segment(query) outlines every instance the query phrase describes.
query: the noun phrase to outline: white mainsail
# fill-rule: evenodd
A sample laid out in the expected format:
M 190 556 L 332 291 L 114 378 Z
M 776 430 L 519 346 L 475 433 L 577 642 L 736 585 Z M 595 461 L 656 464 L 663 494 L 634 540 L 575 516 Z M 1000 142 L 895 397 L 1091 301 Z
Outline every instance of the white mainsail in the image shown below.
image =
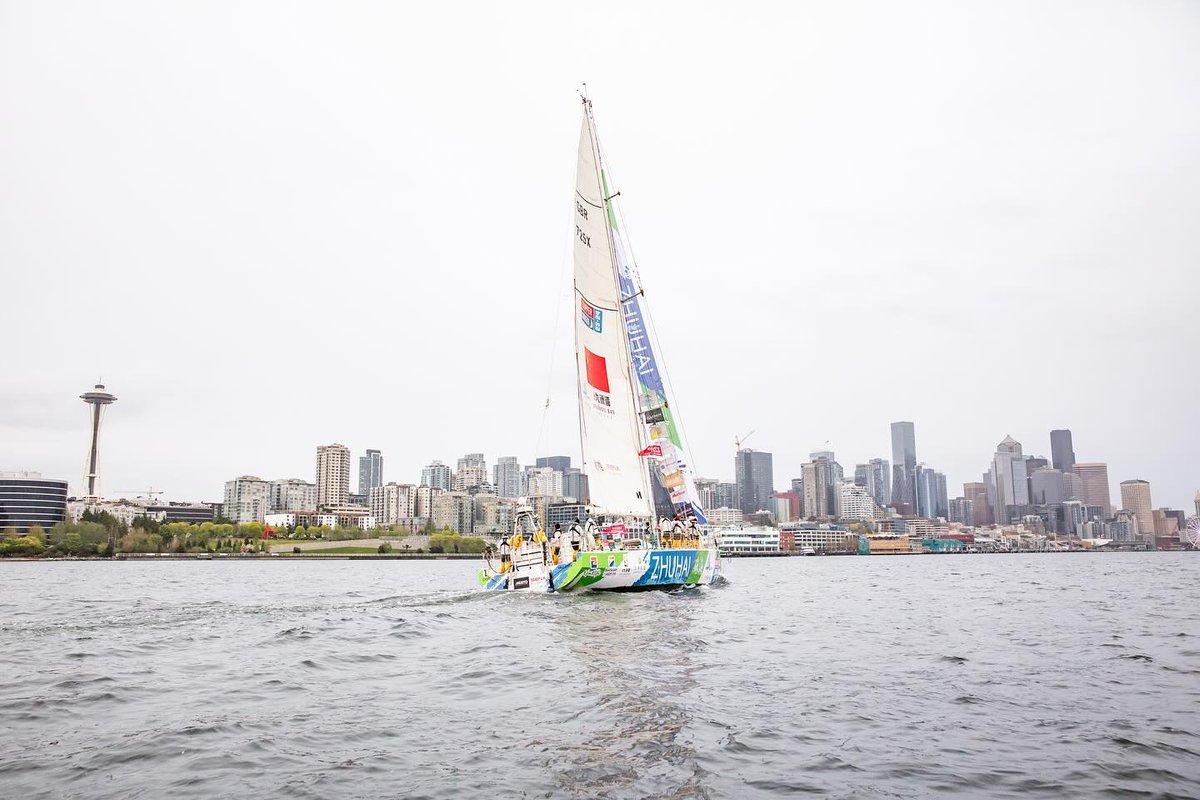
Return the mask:
M 652 497 L 644 462 L 639 455 L 642 445 L 639 401 L 633 389 L 629 348 L 623 325 L 619 290 L 598 149 L 589 106 L 586 102 L 579 144 L 574 221 L 575 334 L 578 377 L 580 431 L 585 472 L 588 476 L 591 504 L 600 514 L 653 516 Z

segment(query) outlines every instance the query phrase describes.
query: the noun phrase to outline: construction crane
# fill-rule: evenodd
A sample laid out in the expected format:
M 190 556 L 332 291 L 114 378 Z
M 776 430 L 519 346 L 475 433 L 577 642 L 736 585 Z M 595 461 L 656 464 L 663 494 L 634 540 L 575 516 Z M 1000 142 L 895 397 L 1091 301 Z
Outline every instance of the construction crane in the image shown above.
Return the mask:
M 739 437 L 735 435 L 735 446 L 737 450 L 741 450 L 743 443 L 747 440 L 754 434 L 755 430 L 753 428 L 750 432 L 743 435 Z
M 152 486 L 147 489 L 141 490 L 129 490 L 116 492 L 117 495 L 134 495 L 138 497 L 143 497 L 152 504 L 155 500 L 155 496 L 165 493 L 161 490 L 154 490 Z

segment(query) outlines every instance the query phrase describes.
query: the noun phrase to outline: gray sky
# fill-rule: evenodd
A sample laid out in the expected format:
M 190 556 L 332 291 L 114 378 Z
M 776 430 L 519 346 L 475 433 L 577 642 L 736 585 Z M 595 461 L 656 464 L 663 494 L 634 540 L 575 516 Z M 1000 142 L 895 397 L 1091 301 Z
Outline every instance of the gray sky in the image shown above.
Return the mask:
M 569 225 L 579 119 L 577 84 L 587 80 L 696 466 L 702 475 L 731 479 L 735 435 L 757 429 L 747 445 L 773 452 L 780 489 L 826 440 L 847 469 L 873 456 L 890 457 L 889 421 L 914 420 L 920 459 L 948 473 L 952 496 L 985 469 L 998 442 L 1010 432 L 1031 453 L 1049 455 L 1049 429 L 1071 427 L 1079 460 L 1108 461 L 1112 480 L 1150 479 L 1156 506 L 1187 507 L 1200 484 L 1196 302 L 1200 290 L 1200 4 L 1194 2 L 416 4 L 347 2 L 0 2 L 0 293 L 6 342 L 0 362 L 0 469 L 32 469 L 79 484 L 86 447 L 86 408 L 76 397 L 100 376 L 120 399 L 107 416 L 101 466 L 105 493 L 160 487 L 170 499 L 219 499 L 224 481 L 241 474 L 312 479 L 318 443 L 384 450 L 386 480 L 415 481 L 429 459 L 578 451 L 570 343 Z

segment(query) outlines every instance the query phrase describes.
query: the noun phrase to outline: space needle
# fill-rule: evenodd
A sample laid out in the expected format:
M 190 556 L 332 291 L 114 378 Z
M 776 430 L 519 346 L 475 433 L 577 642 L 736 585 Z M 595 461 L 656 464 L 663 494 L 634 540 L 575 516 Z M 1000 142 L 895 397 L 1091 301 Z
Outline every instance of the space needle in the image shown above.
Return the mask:
M 98 464 L 98 444 L 101 422 L 105 406 L 109 405 L 115 402 L 117 398 L 106 391 L 103 384 L 99 383 L 94 386 L 93 390 L 80 395 L 81 399 L 90 406 L 91 420 L 91 436 L 87 468 L 85 475 L 86 497 L 92 499 L 97 498 L 96 487 L 99 475 Z

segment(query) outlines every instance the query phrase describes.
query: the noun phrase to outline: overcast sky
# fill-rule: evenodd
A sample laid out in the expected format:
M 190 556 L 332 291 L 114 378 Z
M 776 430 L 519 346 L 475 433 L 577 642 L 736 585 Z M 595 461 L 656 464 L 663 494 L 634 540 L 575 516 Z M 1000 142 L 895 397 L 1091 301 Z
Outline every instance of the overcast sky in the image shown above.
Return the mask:
M 1200 481 L 1200 315 L 1200 4 L 1193 2 L 698 3 L 63 2 L 0 2 L 0 469 L 30 469 L 80 485 L 87 440 L 86 406 L 76 397 L 100 377 L 120 399 L 107 414 L 101 452 L 105 494 L 161 488 L 169 499 L 220 500 L 224 481 L 242 474 L 313 479 L 317 444 L 382 449 L 385 480 L 417 482 L 421 465 L 481 450 L 488 456 L 578 452 L 570 319 L 569 241 L 581 81 L 587 82 L 695 464 L 702 476 L 732 479 L 735 436 L 756 430 L 746 445 L 775 453 L 776 488 L 785 488 L 812 449 L 833 449 L 844 466 L 890 454 L 889 422 L 914 420 L 919 459 L 947 473 L 952 496 L 982 473 L 1006 433 L 1048 457 L 1050 428 L 1072 428 L 1078 460 L 1109 462 L 1114 503 L 1120 479 L 1149 479 L 1155 505 L 1189 508 Z

